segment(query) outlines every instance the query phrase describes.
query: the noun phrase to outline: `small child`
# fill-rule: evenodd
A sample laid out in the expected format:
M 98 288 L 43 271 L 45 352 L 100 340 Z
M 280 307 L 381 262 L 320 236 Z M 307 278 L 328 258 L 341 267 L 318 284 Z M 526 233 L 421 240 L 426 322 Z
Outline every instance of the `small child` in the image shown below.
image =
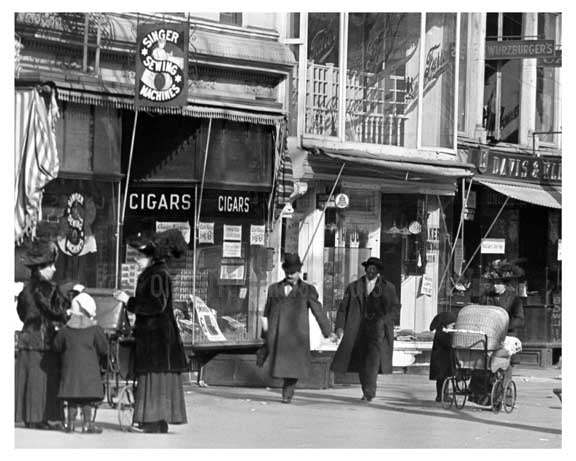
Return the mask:
M 96 404 L 103 399 L 104 393 L 100 370 L 99 357 L 108 354 L 108 342 L 104 332 L 97 324 L 95 319 L 96 311 L 96 305 L 94 299 L 86 293 L 82 292 L 72 299 L 69 321 L 64 328 L 57 333 L 54 343 L 54 349 L 61 353 L 62 365 L 61 379 L 58 397 L 66 401 L 68 405 L 68 415 L 64 426 L 66 432 L 74 432 L 77 409 L 81 406 L 82 414 L 82 433 L 102 433 L 102 428 L 94 424 L 91 417 L 92 410 L 96 411 Z
M 456 315 L 450 312 L 441 312 L 434 317 L 430 325 L 430 331 L 435 330 L 430 362 L 430 369 L 429 380 L 436 380 L 436 395 L 435 402 L 442 402 L 442 387 L 445 379 L 451 376 L 452 372 L 451 338 L 451 334 L 446 332 L 444 328 L 453 328 L 456 321 Z

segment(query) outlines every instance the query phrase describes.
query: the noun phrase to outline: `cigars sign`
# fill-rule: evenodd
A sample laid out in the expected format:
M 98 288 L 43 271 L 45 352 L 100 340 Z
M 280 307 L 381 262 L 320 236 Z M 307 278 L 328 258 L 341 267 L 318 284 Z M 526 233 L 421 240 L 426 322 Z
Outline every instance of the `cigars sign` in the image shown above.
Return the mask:
M 536 181 L 557 182 L 561 182 L 562 178 L 562 166 L 560 158 L 546 158 L 536 157 L 532 155 L 520 155 L 493 151 L 489 149 L 475 149 L 471 151 L 471 159 L 481 174 L 485 176 L 492 176 L 506 178 L 531 180 Z
M 168 23 L 170 24 L 143 24 L 138 26 L 136 55 L 135 102 L 137 106 L 184 106 L 187 102 L 188 56 L 188 24 Z

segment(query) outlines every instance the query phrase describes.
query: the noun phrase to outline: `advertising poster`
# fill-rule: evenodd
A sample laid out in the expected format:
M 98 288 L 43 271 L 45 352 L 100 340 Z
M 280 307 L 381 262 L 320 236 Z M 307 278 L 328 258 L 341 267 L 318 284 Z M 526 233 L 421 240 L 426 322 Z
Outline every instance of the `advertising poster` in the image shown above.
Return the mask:
M 198 242 L 201 244 L 214 244 L 214 223 L 198 222 Z
M 222 257 L 226 258 L 230 257 L 231 258 L 240 258 L 241 256 L 241 243 L 239 242 L 229 242 L 225 241 L 222 246 L 223 250 Z
M 263 246 L 265 243 L 265 225 L 251 225 L 250 230 L 250 245 L 254 245 Z
M 236 241 L 240 242 L 242 238 L 242 226 L 240 225 L 224 225 L 223 240 L 228 241 Z
M 202 332 L 209 341 L 226 341 L 226 338 L 221 331 L 218 325 L 215 311 L 209 308 L 203 300 L 197 296 L 190 295 Z

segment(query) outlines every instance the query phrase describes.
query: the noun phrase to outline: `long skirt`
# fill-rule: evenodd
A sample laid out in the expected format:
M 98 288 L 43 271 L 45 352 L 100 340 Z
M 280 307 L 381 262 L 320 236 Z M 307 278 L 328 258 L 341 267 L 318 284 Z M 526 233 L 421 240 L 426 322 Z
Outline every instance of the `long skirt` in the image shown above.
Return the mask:
M 170 424 L 183 424 L 187 422 L 185 401 L 181 375 L 180 373 L 151 373 L 141 374 L 137 376 L 137 386 L 136 390 L 134 415 L 133 419 L 135 423 L 149 423 L 161 421 L 165 421 Z
M 49 351 L 19 350 L 15 364 L 15 423 L 37 423 L 51 421 L 62 421 L 64 416 L 62 402 L 57 398 L 60 374 L 60 359 L 59 354 Z

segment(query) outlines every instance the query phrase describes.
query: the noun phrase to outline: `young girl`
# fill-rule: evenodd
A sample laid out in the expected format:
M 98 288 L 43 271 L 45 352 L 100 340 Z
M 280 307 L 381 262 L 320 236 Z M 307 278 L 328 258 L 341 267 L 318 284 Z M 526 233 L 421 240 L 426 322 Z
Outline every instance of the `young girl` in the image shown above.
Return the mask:
M 62 373 L 58 397 L 66 401 L 68 405 L 68 413 L 65 428 L 65 432 L 74 432 L 78 406 L 82 411 L 82 433 L 102 433 L 102 428 L 94 424 L 91 417 L 95 404 L 103 399 L 104 391 L 100 372 L 99 357 L 108 354 L 108 342 L 104 332 L 96 323 L 94 318 L 96 314 L 96 305 L 94 299 L 86 293 L 82 292 L 72 299 L 71 316 L 64 329 L 59 331 L 54 342 L 54 349 L 62 354 Z
M 436 402 L 441 402 L 442 398 L 442 388 L 444 380 L 451 375 L 452 371 L 451 340 L 451 335 L 445 331 L 445 328 L 453 328 L 456 321 L 456 315 L 450 312 L 442 312 L 434 317 L 430 325 L 430 331 L 435 330 L 430 363 L 430 372 L 429 376 L 430 380 L 436 380 Z

